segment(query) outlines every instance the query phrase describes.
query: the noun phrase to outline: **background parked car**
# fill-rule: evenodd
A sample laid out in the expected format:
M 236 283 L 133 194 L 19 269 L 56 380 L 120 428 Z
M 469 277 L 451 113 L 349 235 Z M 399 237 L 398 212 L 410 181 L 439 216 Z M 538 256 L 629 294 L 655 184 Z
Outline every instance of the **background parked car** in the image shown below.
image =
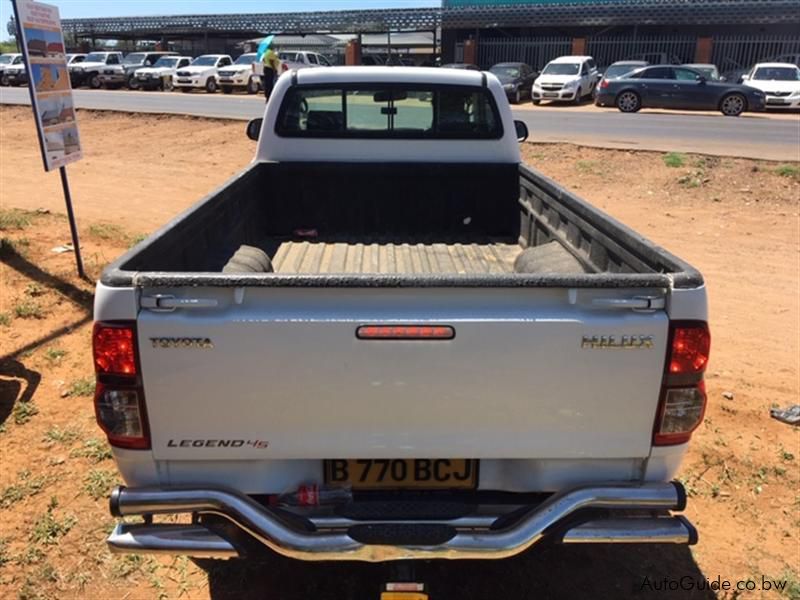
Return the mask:
M 509 100 L 513 104 L 519 104 L 523 97 L 531 98 L 531 89 L 538 74 L 534 69 L 525 63 L 519 62 L 506 62 L 494 65 L 490 68 L 490 72 L 496 76 L 500 81 Z
M 532 93 L 532 100 L 534 104 L 539 104 L 543 100 L 580 103 L 583 97 L 591 95 L 600 77 L 594 59 L 589 56 L 562 56 L 548 63 L 533 84 Z
M 448 63 L 443 65 L 439 68 L 462 69 L 480 71 L 480 69 L 477 65 L 465 63 Z
M 6 85 L 11 86 L 16 86 L 28 84 L 28 76 L 24 62 L 20 61 L 10 65 L 7 65 L 3 71 L 2 78 L 7 82 Z
M 648 63 L 643 61 L 618 61 L 607 67 L 593 91 L 593 95 L 595 98 L 595 104 L 600 105 L 597 101 L 597 92 L 604 79 L 616 79 L 642 67 L 648 66 Z
M 77 65 L 85 61 L 87 54 L 79 53 L 69 53 L 65 55 L 66 62 L 68 67 L 72 65 Z
M 681 66 L 689 68 L 699 72 L 710 81 L 722 81 L 720 73 L 716 65 L 707 63 L 689 63 L 681 65 Z
M 137 83 L 137 87 L 141 89 L 151 90 L 155 89 L 166 90 L 173 90 L 173 80 L 177 70 L 187 67 L 191 64 L 192 58 L 183 56 L 163 56 L 151 67 L 145 67 L 137 69 L 134 73 Z
M 219 71 L 218 76 L 218 81 L 223 93 L 228 94 L 232 93 L 236 89 L 245 90 L 250 94 L 256 94 L 261 88 L 261 77 L 256 74 L 253 69 L 253 65 L 256 61 L 257 53 L 248 53 L 238 57 L 234 64 Z
M 134 73 L 140 68 L 153 66 L 162 56 L 176 56 L 177 52 L 134 52 L 125 56 L 120 65 L 114 65 L 102 70 L 99 77 L 104 86 L 108 89 L 121 87 L 125 85 L 130 89 L 138 89 L 138 81 Z
M 800 108 L 800 68 L 791 63 L 783 63 L 771 62 L 756 64 L 750 72 L 744 76 L 744 82 L 746 86 L 762 91 L 766 97 L 765 103 L 768 108 L 774 108 L 795 109 Z
M 309 51 L 282 51 L 278 53 L 282 64 L 281 68 L 282 72 L 295 69 L 313 68 L 320 67 L 327 67 L 331 66 L 326 57 L 318 53 Z
M 72 87 L 76 88 L 86 84 L 93 89 L 98 89 L 103 86 L 99 77 L 101 70 L 108 66 L 117 65 L 121 64 L 123 57 L 121 52 L 113 51 L 109 52 L 103 51 L 89 53 L 83 62 L 69 67 L 69 73 Z
M 738 116 L 746 110 L 763 110 L 765 101 L 764 92 L 736 84 L 709 81 L 698 71 L 678 66 L 659 65 L 646 67 L 614 80 L 604 80 L 598 92 L 598 100 L 604 104 L 617 106 L 621 112 L 635 112 L 644 107 L 709 110 L 720 110 L 725 116 Z
M 0 55 L 0 85 L 4 86 L 8 86 L 9 82 L 4 74 L 5 68 L 12 65 L 23 63 L 23 56 L 19 53 L 8 53 Z
M 211 54 L 198 57 L 187 67 L 177 70 L 173 83 L 174 87 L 181 89 L 182 92 L 190 92 L 194 89 L 205 89 L 206 92 L 211 93 L 216 92 L 218 85 L 218 70 L 223 67 L 227 67 L 233 64 L 233 59 L 228 55 Z

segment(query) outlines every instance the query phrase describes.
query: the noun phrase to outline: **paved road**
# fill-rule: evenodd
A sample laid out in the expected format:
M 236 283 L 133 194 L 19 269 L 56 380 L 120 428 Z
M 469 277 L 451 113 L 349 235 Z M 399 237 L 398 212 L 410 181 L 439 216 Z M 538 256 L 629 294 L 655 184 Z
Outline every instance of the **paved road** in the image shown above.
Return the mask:
M 542 107 L 515 109 L 515 117 L 527 123 L 533 141 L 568 142 L 605 147 L 665 151 L 695 152 L 773 160 L 800 160 L 800 115 L 781 115 L 774 117 L 758 114 L 746 115 L 737 119 L 707 114 L 689 114 L 678 112 L 646 111 L 633 115 L 623 114 L 613 109 L 603 110 L 585 107 Z M 243 120 L 261 116 L 264 104 L 262 99 L 244 95 L 216 95 L 148 92 L 75 90 L 75 97 L 78 108 L 153 113 L 168 113 Z M 29 104 L 28 90 L 24 88 L 0 88 L 0 103 Z

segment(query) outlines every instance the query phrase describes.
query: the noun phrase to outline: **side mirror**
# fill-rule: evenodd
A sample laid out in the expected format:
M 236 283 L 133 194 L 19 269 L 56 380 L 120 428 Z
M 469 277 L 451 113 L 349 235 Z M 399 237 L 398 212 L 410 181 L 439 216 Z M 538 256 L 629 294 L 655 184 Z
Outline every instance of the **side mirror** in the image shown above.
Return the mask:
M 524 121 L 516 120 L 515 119 L 514 123 L 518 142 L 523 142 L 527 139 L 529 135 L 529 131 L 527 125 Z
M 749 75 L 745 74 L 746 75 L 742 75 L 740 79 L 743 82 L 749 80 Z
M 700 85 L 704 84 L 707 82 L 707 78 L 706 77 L 701 75 L 697 80 Z
M 254 141 L 258 141 L 260 134 L 263 122 L 263 118 L 257 118 L 249 121 L 247 125 L 246 134 L 248 138 Z

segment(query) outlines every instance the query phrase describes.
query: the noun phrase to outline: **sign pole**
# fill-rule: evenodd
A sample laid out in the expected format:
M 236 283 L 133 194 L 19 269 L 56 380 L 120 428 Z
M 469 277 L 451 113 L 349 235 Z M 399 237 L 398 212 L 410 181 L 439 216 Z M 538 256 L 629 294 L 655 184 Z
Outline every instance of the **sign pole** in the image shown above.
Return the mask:
M 84 268 L 80 246 L 79 237 L 76 222 L 72 205 L 72 198 L 69 183 L 65 166 L 61 166 L 59 170 L 67 211 L 68 218 L 76 261 L 78 276 L 86 280 L 87 278 Z
M 29 90 L 45 171 L 59 170 L 69 223 L 78 274 L 81 278 L 86 279 L 78 232 L 65 165 L 80 159 L 82 155 L 77 126 L 75 110 L 65 57 L 65 46 L 57 7 L 30 0 L 11 0 L 17 29 L 15 38 L 23 55 L 29 83 Z

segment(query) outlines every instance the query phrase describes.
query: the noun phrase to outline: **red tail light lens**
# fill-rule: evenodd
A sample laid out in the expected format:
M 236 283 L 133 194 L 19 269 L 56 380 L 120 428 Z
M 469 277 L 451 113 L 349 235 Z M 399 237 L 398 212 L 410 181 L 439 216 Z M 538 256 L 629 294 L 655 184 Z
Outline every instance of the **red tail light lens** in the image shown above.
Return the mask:
M 455 332 L 453 328 L 449 326 L 384 325 L 369 325 L 358 327 L 356 333 L 357 339 L 371 340 L 452 340 L 455 336 Z
M 710 334 L 706 323 L 699 325 L 685 327 L 681 326 L 673 329 L 669 369 L 669 374 L 679 374 L 702 373 L 705 369 L 708 361 L 710 348 Z
M 605 89 L 609 87 L 609 81 L 605 79 L 603 79 L 600 84 L 600 88 Z
M 285 72 L 289 70 L 288 65 L 284 63 L 283 62 L 281 69 L 282 67 L 282 71 Z
M 662 387 L 661 397 L 654 425 L 653 446 L 661 446 L 681 444 L 688 442 L 693 432 L 702 422 L 707 400 L 703 377 L 708 362 L 710 349 L 710 335 L 707 322 L 672 322 L 670 332 L 670 341 Z
M 137 372 L 136 368 L 134 334 L 133 327 L 128 325 L 95 323 L 93 334 L 93 352 L 96 374 L 131 376 L 135 376 Z
M 137 362 L 137 347 L 135 321 L 125 322 L 96 322 L 93 331 L 93 355 L 97 380 L 95 396 L 95 411 L 98 424 L 106 434 L 111 445 L 117 447 L 133 449 L 150 449 L 150 440 L 146 415 L 143 390 Z

